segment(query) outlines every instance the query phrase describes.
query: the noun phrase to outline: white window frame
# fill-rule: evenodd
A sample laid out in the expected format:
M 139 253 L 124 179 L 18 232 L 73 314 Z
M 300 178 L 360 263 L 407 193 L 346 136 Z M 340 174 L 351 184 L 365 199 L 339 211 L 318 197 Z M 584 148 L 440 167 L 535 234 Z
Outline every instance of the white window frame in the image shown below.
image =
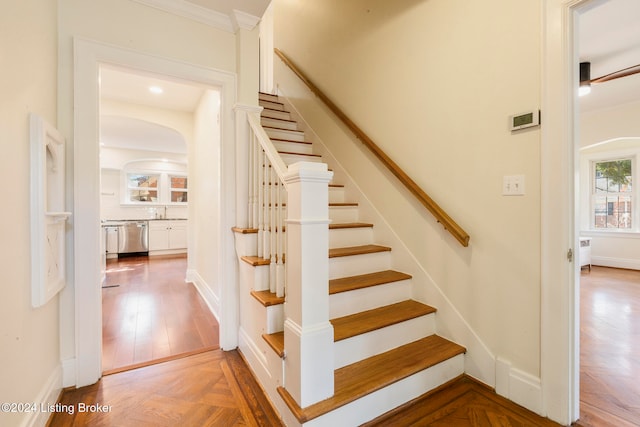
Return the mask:
M 189 179 L 187 175 L 188 174 L 172 172 L 167 174 L 168 192 L 168 204 L 177 205 L 184 205 L 188 203 L 188 199 L 189 189 L 188 191 L 189 183 Z M 174 188 L 172 185 L 172 178 L 174 177 L 185 178 L 186 182 L 186 188 Z M 181 192 L 187 195 L 186 201 L 182 202 L 172 202 L 172 192 Z
M 186 202 L 171 202 L 171 191 L 183 191 L 188 194 L 188 189 L 175 189 L 171 188 L 171 181 L 170 177 L 183 177 L 187 178 L 187 187 L 188 185 L 188 173 L 183 171 L 168 169 L 170 170 L 163 170 L 131 166 L 125 167 L 121 170 L 121 206 L 186 206 L 188 203 L 188 196 Z M 153 202 L 131 200 L 129 191 L 135 188 L 129 186 L 129 175 L 141 175 L 158 176 L 157 200 Z M 181 164 L 176 162 L 172 163 Z
M 582 209 L 588 209 L 588 215 L 584 215 L 581 228 L 590 235 L 601 234 L 614 234 L 618 235 L 625 234 L 640 236 L 640 202 L 640 188 L 638 188 L 638 177 L 637 158 L 640 153 L 639 149 L 629 150 L 594 153 L 583 156 L 581 169 L 582 169 L 581 177 L 589 178 L 582 180 L 581 189 L 585 202 L 582 205 Z M 632 164 L 632 190 L 629 194 L 631 198 L 631 215 L 632 227 L 628 229 L 612 228 L 595 228 L 595 198 L 599 195 L 595 193 L 595 164 L 603 162 L 630 159 Z M 626 193 L 614 193 L 623 195 Z M 601 192 L 599 196 L 604 195 Z M 585 222 L 584 218 L 588 218 Z

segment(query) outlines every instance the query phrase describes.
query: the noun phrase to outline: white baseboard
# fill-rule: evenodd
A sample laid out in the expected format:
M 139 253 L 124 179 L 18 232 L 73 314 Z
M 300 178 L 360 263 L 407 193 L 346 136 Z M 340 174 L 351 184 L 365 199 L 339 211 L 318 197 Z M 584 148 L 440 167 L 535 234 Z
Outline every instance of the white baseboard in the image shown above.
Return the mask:
M 186 273 L 186 281 L 193 283 L 196 288 L 205 301 L 210 310 L 216 318 L 219 323 L 220 321 L 220 300 L 218 296 L 212 291 L 210 287 L 206 282 L 199 274 L 196 270 L 192 269 L 188 269 Z
M 592 265 L 619 268 L 636 270 L 640 270 L 640 260 L 634 259 L 629 259 L 608 257 L 596 256 L 591 256 Z
M 33 401 L 40 408 L 46 408 L 57 403 L 62 389 L 62 366 L 58 365 L 51 374 L 41 389 L 37 396 Z M 46 426 L 51 413 L 46 411 L 37 410 L 32 412 L 27 412 L 26 416 L 21 424 L 21 427 L 39 427 Z
M 513 368 L 510 362 L 500 358 L 496 358 L 496 393 L 544 417 L 543 410 L 543 405 L 542 390 L 540 378 L 534 376 L 523 371 Z

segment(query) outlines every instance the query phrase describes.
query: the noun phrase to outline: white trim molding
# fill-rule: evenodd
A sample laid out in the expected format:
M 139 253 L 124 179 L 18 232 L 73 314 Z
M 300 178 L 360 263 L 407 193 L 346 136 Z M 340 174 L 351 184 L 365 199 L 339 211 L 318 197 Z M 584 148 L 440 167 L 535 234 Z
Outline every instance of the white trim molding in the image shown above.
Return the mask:
M 37 405 L 37 410 L 33 411 L 27 411 L 27 415 L 23 420 L 19 427 L 37 427 L 46 425 L 52 411 L 49 409 L 58 402 L 58 399 L 62 389 L 62 369 L 59 364 L 52 372 L 36 397 L 33 401 L 33 405 Z
M 219 322 L 220 320 L 220 298 L 211 289 L 211 288 L 198 272 L 193 269 L 188 269 L 186 273 L 186 282 L 193 283 L 196 289 L 205 301 L 209 309 Z
M 184 0 L 132 0 L 138 3 L 151 7 L 201 23 L 227 32 L 234 33 L 239 29 L 246 29 L 251 30 L 260 22 L 260 18 L 245 12 L 234 9 L 230 15 L 207 8 L 198 5 Z

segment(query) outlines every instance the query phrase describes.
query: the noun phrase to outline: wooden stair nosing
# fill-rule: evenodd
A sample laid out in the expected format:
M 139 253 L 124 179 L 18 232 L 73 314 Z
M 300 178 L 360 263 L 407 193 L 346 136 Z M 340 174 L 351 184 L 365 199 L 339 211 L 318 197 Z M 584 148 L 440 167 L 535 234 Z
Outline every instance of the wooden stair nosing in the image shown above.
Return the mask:
M 355 246 L 349 247 L 333 248 L 329 249 L 329 258 L 343 257 L 346 256 L 358 255 L 375 253 L 391 251 L 391 248 L 385 246 L 369 244 L 370 245 Z
M 356 202 L 337 202 L 333 203 L 329 203 L 329 207 L 357 207 L 360 205 Z
M 413 277 L 408 274 L 392 270 L 386 270 L 382 271 L 360 275 L 329 280 L 329 295 L 385 284 L 410 279 Z
M 266 110 L 281 113 L 290 113 L 290 111 L 284 110 L 274 109 L 276 108 L 264 107 L 263 105 L 263 111 Z M 263 101 L 277 104 L 281 104 L 283 107 L 284 109 L 284 104 L 282 103 L 277 101 L 263 100 Z
M 292 132 L 302 134 L 304 134 L 304 131 L 300 130 L 295 130 L 283 128 L 280 128 L 272 126 L 262 126 L 265 130 L 284 131 L 288 132 Z
M 370 223 L 366 223 L 354 222 L 352 223 L 330 223 L 329 225 L 329 229 L 332 230 L 344 229 L 365 228 L 373 228 L 374 225 Z
M 393 349 L 336 370 L 334 374 L 334 396 L 302 409 L 284 387 L 278 387 L 278 392 L 299 422 L 304 423 L 334 410 L 367 395 L 458 355 L 466 352 L 466 348 L 436 335 L 427 337 Z
M 272 142 L 279 142 L 297 144 L 304 144 L 311 145 L 314 143 L 307 141 L 298 141 L 285 139 L 279 138 L 270 138 Z
M 268 307 L 282 304 L 286 301 L 284 297 L 277 297 L 275 293 L 270 292 L 269 290 L 265 290 L 259 291 L 251 290 L 250 294 L 265 307 Z
M 244 234 L 253 234 L 258 233 L 259 230 L 256 228 L 246 228 L 236 227 L 232 227 L 232 231 L 237 233 Z
M 285 354 L 284 347 L 284 332 L 278 332 L 270 334 L 263 334 L 262 337 L 280 358 L 283 358 Z
M 284 119 L 268 117 L 261 117 L 261 119 L 271 120 L 284 122 L 291 123 L 297 123 L 297 121 L 296 120 L 288 119 Z
M 339 341 L 370 332 L 389 326 L 437 312 L 435 308 L 413 300 L 407 300 L 385 306 L 360 312 L 350 315 L 329 320 L 334 327 L 334 342 Z
M 309 153 L 299 153 L 283 151 L 278 151 L 279 154 L 284 155 L 294 155 L 298 156 L 315 157 L 319 158 L 323 156 L 319 154 Z
M 269 265 L 270 263 L 270 259 L 265 259 L 261 257 L 255 256 L 242 256 L 241 259 L 245 262 L 255 267 L 256 266 L 260 266 Z
M 343 188 L 346 186 L 343 184 L 329 184 L 329 187 L 332 188 Z

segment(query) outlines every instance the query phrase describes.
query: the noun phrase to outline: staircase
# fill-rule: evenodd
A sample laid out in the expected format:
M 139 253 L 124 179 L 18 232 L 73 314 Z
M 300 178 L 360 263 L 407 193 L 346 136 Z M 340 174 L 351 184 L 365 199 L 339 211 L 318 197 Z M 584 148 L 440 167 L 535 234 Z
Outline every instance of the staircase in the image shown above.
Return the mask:
M 412 276 L 393 269 L 392 248 L 375 243 L 374 224 L 359 221 L 358 203 L 346 200 L 344 184 L 330 182 L 329 187 L 329 285 L 329 316 L 334 335 L 334 392 L 332 397 L 302 408 L 283 385 L 286 373 L 282 360 L 286 357 L 284 333 L 284 304 L 287 296 L 279 297 L 262 282 L 268 279 L 269 260 L 258 257 L 256 253 L 238 253 L 242 261 L 241 292 L 246 290 L 253 302 L 246 301 L 240 312 L 248 321 L 241 321 L 251 348 L 258 358 L 246 357 L 255 370 L 269 371 L 262 374 L 263 386 L 280 411 L 286 424 L 348 426 L 359 425 L 415 398 L 463 374 L 465 348 L 436 334 L 436 308 L 412 299 Z M 314 153 L 313 144 L 308 142 L 282 101 L 275 95 L 260 94 L 261 124 L 286 164 L 298 162 L 323 162 L 322 157 Z M 237 235 L 251 236 L 256 230 L 235 230 Z M 244 244 L 244 251 L 253 251 L 256 245 Z

